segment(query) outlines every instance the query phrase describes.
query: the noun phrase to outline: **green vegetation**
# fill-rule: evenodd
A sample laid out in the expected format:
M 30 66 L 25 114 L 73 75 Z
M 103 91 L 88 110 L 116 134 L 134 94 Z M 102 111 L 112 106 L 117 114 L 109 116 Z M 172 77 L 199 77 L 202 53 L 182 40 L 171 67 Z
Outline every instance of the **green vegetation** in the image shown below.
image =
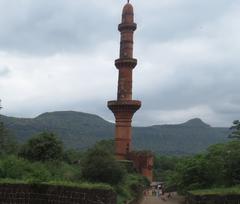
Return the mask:
M 0 122 L 0 156 L 5 154 L 9 154 L 14 153 L 17 151 L 17 144 L 13 137 L 10 133 L 5 127 L 1 121 Z
M 240 139 L 240 121 L 239 120 L 235 120 L 233 123 L 233 125 L 230 129 L 232 130 L 232 132 L 229 137 L 231 138 L 235 138 Z
M 190 191 L 191 194 L 196 195 L 240 195 L 240 186 L 233 186 L 235 187 L 223 188 L 216 188 L 206 189 L 200 190 Z
M 125 174 L 124 170 L 120 164 L 120 163 L 115 160 L 114 156 L 107 151 L 103 149 L 99 148 L 93 148 L 88 151 L 83 159 L 82 164 L 82 177 L 87 180 L 93 182 L 101 182 L 108 183 L 114 185 L 118 184 L 122 181 Z
M 146 186 L 149 186 L 149 181 L 144 177 L 138 174 L 127 174 L 124 179 L 120 184 L 115 187 L 115 189 L 118 194 L 118 204 L 126 203 L 126 201 L 129 201 L 137 198 L 142 192 L 145 187 L 146 189 Z
M 113 155 L 114 153 L 114 140 L 112 139 L 108 139 L 110 140 L 102 140 L 98 142 L 94 145 L 94 148 L 99 149 L 100 149 L 104 150 Z
M 212 146 L 208 149 L 206 153 L 183 159 L 178 165 L 176 169 L 176 175 L 175 179 L 179 188 L 183 190 L 190 190 L 207 188 L 220 187 L 224 186 L 228 187 L 240 184 L 240 141 L 232 141 L 226 144 L 220 144 Z
M 136 197 L 148 183 L 142 176 L 136 174 L 131 167 L 131 162 L 127 161 L 117 162 L 113 156 L 114 147 L 113 140 L 105 140 L 97 142 L 92 148 L 86 151 L 82 151 L 73 149 L 64 149 L 63 143 L 55 134 L 46 132 L 42 133 L 37 129 L 35 136 L 28 140 L 23 144 L 17 144 L 1 122 L 0 129 L 0 143 L 1 147 L 0 158 L 0 182 L 4 183 L 15 182 L 35 184 L 48 184 L 55 185 L 80 186 L 88 188 L 113 188 L 118 194 L 118 203 L 123 203 Z M 233 140 L 227 143 L 216 144 L 209 147 L 206 152 L 197 155 L 180 157 L 172 156 L 155 156 L 154 172 L 157 180 L 164 181 L 168 187 L 173 187 L 183 192 L 201 189 L 220 189 L 225 188 L 238 189 L 237 185 L 240 185 L 240 140 Z M 211 138 L 217 138 L 216 133 L 219 129 L 214 129 L 198 120 L 194 120 L 180 125 L 172 126 L 154 126 L 147 129 L 150 136 L 148 140 L 151 147 L 155 141 L 151 139 L 157 137 L 160 143 L 158 132 L 165 135 L 172 135 L 178 132 L 181 142 L 177 139 L 175 142 L 181 147 L 183 140 L 191 143 L 191 148 L 197 147 L 196 135 L 206 133 L 201 139 L 203 143 L 210 144 Z M 30 127 L 35 127 L 35 122 L 49 130 L 52 126 L 56 133 L 59 126 L 64 122 L 69 123 L 74 126 L 71 131 L 77 128 L 77 122 L 70 111 L 66 117 L 64 113 L 58 112 L 57 115 L 53 114 L 40 115 Z M 97 129 L 85 122 L 78 131 L 72 132 L 69 136 L 67 130 L 72 128 L 63 126 L 61 134 L 66 133 L 66 137 L 62 135 L 61 138 L 71 138 L 73 143 L 76 143 L 72 133 L 77 135 L 79 130 L 86 135 L 91 128 L 90 138 L 96 133 Z M 77 119 L 85 119 L 89 122 L 96 119 L 96 126 L 103 132 L 107 129 L 113 126 L 105 121 L 95 116 L 74 113 Z M 138 137 L 142 143 L 146 143 L 145 140 L 141 140 L 142 134 L 147 132 L 140 128 L 134 128 L 135 134 L 142 130 Z M 21 120 L 21 128 L 30 122 L 28 120 Z M 235 121 L 233 134 L 239 131 L 237 123 Z M 86 142 L 81 139 L 81 134 L 79 138 L 82 146 Z M 63 117 L 65 121 L 58 121 L 59 116 Z M 221 129 L 222 135 L 226 135 L 225 129 Z M 214 132 L 215 135 L 209 139 L 209 134 Z M 173 145 L 173 152 L 177 149 Z M 162 144 L 166 147 L 171 145 Z M 190 137 L 195 130 L 196 133 Z M 82 131 L 84 126 L 86 131 Z M 165 153 L 169 150 L 164 149 Z M 189 148 L 187 151 L 192 152 Z
M 53 133 L 44 132 L 36 135 L 27 141 L 24 145 L 19 145 L 19 149 L 15 149 L 12 152 L 11 148 L 16 148 L 12 143 L 0 153 L 0 183 L 5 184 L 34 184 L 32 185 L 44 184 L 58 186 L 68 186 L 89 189 L 95 189 L 114 190 L 118 195 L 118 203 L 121 204 L 136 197 L 147 184 L 146 180 L 140 175 L 134 174 L 133 169 L 127 168 L 126 162 L 120 162 L 116 161 L 113 155 L 113 149 L 114 145 L 113 140 L 104 140 L 96 143 L 94 147 L 84 152 L 72 149 L 64 150 L 63 144 L 59 138 Z M 11 137 L 7 132 L 7 131 L 2 123 L 2 128 L 5 140 L 0 140 L 1 144 L 5 141 L 11 141 Z
M 19 142 L 25 142 L 33 136 L 45 131 L 52 132 L 58 135 L 63 142 L 66 148 L 78 149 L 84 151 L 88 148 L 94 146 L 97 141 L 111 139 L 114 134 L 114 124 L 108 122 L 98 116 L 84 113 L 69 111 L 61 112 L 45 113 L 33 119 L 14 118 L 12 117 L 0 116 L 7 128 L 9 128 L 16 137 Z M 156 153 L 166 155 L 189 155 L 201 152 L 211 145 L 218 143 L 227 142 L 228 138 L 227 138 L 231 131 L 227 128 L 213 128 L 203 122 L 199 119 L 194 119 L 185 123 L 177 125 L 163 125 L 147 127 L 133 127 L 133 145 L 136 150 L 142 150 L 149 149 Z
M 174 175 L 176 170 L 177 164 L 180 160 L 180 157 L 174 156 L 156 155 L 155 154 L 154 161 L 154 167 L 153 172 L 154 170 L 154 176 L 156 181 L 166 181 L 171 180 L 172 175 Z
M 155 159 L 154 169 L 155 173 L 157 179 L 161 181 L 165 181 L 167 188 L 173 188 L 178 190 L 179 192 L 184 193 L 190 191 L 195 194 L 225 194 L 232 193 L 239 194 L 240 186 L 240 140 L 236 139 L 237 140 L 232 140 L 227 143 L 217 144 L 211 146 L 203 153 L 191 156 L 179 157 L 161 156 L 157 156 Z M 200 189 L 207 189 L 205 190 L 198 190 Z M 237 124 L 235 121 L 235 127 Z
M 62 112 L 44 113 L 33 119 L 29 119 L 9 117 L 4 116 L 0 115 L 2 121 L 5 125 L 16 137 L 19 142 L 25 142 L 29 140 L 33 135 L 37 135 L 45 131 L 54 133 L 59 136 L 61 140 L 66 148 L 75 149 L 80 149 L 81 151 L 85 151 L 90 147 L 94 146 L 96 142 L 102 140 L 106 139 L 110 139 L 114 133 L 114 125 L 104 120 L 96 115 L 89 114 L 71 111 L 66 111 Z
M 18 154 L 22 157 L 32 161 L 49 161 L 53 160 L 53 161 L 62 159 L 63 154 L 63 145 L 61 141 L 52 133 L 51 133 L 44 132 L 38 135 L 37 135 L 32 138 L 22 147 L 20 153 Z
M 44 163 L 40 162 L 31 162 L 22 158 L 18 158 L 17 156 L 11 155 L 10 156 L 6 156 L 2 158 L 0 158 L 0 179 L 11 179 L 20 180 L 28 182 L 39 183 L 51 181 L 67 181 L 71 182 L 80 181 L 80 167 L 78 166 L 73 166 L 66 164 L 68 163 L 60 162 L 48 162 Z
M 58 186 L 75 187 L 85 189 L 95 189 L 110 190 L 114 190 L 113 187 L 107 184 L 101 183 L 86 183 L 88 182 L 77 183 L 66 181 L 50 181 L 48 182 L 42 182 L 41 184 L 45 185 L 43 184 L 54 186 Z M 6 179 L 0 179 L 0 184 L 37 184 L 24 180 Z
M 67 149 L 69 150 L 65 150 L 63 153 L 63 160 L 69 164 L 73 164 L 80 163 L 80 161 L 83 155 L 83 152 L 79 150 L 71 149 Z
M 76 187 L 84 189 L 96 189 L 109 190 L 113 190 L 115 189 L 111 186 L 105 183 L 89 183 L 85 182 L 79 183 L 63 181 L 50 181 L 52 182 L 42 183 L 45 184 L 57 186 L 61 186 Z

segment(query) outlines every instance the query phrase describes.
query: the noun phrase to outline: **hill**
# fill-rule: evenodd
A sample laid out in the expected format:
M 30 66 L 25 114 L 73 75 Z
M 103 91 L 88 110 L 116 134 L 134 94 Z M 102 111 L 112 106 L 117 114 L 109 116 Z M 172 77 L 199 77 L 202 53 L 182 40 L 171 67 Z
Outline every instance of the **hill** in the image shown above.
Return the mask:
M 134 142 L 137 149 L 151 149 L 156 152 L 163 154 L 175 154 L 173 155 L 182 154 L 191 154 L 203 151 L 209 146 L 213 144 L 220 143 L 228 141 L 229 129 L 227 128 L 220 128 L 212 127 L 199 119 L 192 119 L 185 123 L 176 125 L 162 125 L 154 126 L 143 128 L 134 128 Z
M 96 115 L 71 111 L 64 111 L 60 112 L 44 113 L 35 118 L 21 118 L 9 117 L 1 115 L 1 119 L 17 138 L 17 141 L 24 142 L 34 135 L 43 131 L 50 131 L 59 135 L 67 147 L 82 149 L 85 149 L 93 145 L 98 141 L 104 139 L 113 139 L 114 135 L 114 124 L 111 123 Z M 134 149 L 147 149 L 158 153 L 167 154 L 193 154 L 202 151 L 212 144 L 228 141 L 227 137 L 229 133 L 228 128 L 215 128 L 205 123 L 200 119 L 192 119 L 183 124 L 173 125 L 161 125 L 146 127 L 133 127 L 133 143 Z

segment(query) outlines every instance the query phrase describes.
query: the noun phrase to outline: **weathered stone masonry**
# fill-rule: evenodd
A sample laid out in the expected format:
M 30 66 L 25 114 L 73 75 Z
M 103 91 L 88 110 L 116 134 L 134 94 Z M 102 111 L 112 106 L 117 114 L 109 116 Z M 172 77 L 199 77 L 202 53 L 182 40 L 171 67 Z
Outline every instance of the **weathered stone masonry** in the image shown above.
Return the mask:
M 118 84 L 117 101 L 108 101 L 108 107 L 114 114 L 116 122 L 115 135 L 115 152 L 117 159 L 122 160 L 126 160 L 128 154 L 131 150 L 131 140 L 132 130 L 131 126 L 132 118 L 134 114 L 141 106 L 141 102 L 136 100 L 132 100 L 132 72 L 137 64 L 137 60 L 133 58 L 133 34 L 137 27 L 136 23 L 134 23 L 134 16 L 133 7 L 129 2 L 123 7 L 122 17 L 122 21 L 120 25 L 119 23 L 118 29 L 121 34 L 120 47 L 120 53 L 119 58 L 115 62 L 115 66 L 119 71 Z
M 240 195 L 201 195 L 201 196 L 189 194 L 186 198 L 186 204 L 240 204 Z
M 108 107 L 113 113 L 115 117 L 116 124 L 115 125 L 115 155 L 118 160 L 132 160 L 135 168 L 140 173 L 145 176 L 152 182 L 153 176 L 152 170 L 153 160 L 153 155 L 144 154 L 136 154 L 132 152 L 131 142 L 132 138 L 132 129 L 131 125 L 133 116 L 136 111 L 141 107 L 141 101 L 135 100 L 132 99 L 132 80 L 133 70 L 137 64 L 137 59 L 133 58 L 134 31 L 137 29 L 137 25 L 134 21 L 134 12 L 133 7 L 129 2 L 124 6 L 122 14 L 122 22 L 119 24 L 118 29 L 121 34 L 120 45 L 120 52 L 119 59 L 115 60 L 115 65 L 119 72 L 118 83 L 117 100 L 108 102 Z
M 110 190 L 90 189 L 92 190 L 72 187 L 55 186 L 43 185 L 37 185 L 15 184 L 0 184 L 0 204 L 116 204 L 116 193 Z

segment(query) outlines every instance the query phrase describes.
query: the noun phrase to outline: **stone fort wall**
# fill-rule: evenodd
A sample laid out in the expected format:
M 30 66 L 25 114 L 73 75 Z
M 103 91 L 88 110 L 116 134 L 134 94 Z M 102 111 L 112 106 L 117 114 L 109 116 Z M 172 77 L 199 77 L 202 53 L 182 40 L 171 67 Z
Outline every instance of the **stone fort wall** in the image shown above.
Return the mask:
M 207 195 L 197 196 L 190 194 L 186 197 L 186 204 L 239 204 L 240 202 L 240 195 L 221 195 L 223 196 L 215 195 Z
M 83 189 L 72 187 L 55 186 L 45 185 L 37 185 L 15 184 L 0 184 L 0 204 L 117 204 L 116 197 L 116 193 L 110 190 L 92 189 Z

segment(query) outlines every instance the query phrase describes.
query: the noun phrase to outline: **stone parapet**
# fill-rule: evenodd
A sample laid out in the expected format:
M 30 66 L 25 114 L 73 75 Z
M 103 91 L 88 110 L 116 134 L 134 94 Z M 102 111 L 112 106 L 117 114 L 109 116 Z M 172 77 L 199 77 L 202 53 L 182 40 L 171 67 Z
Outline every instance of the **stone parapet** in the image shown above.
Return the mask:
M 93 204 L 91 203 L 99 204 L 117 204 L 116 197 L 116 193 L 110 190 L 92 189 L 83 189 L 75 187 L 52 186 L 50 185 L 38 185 L 16 184 L 0 184 L 0 203 L 3 204 Z
M 186 198 L 186 204 L 239 204 L 240 202 L 240 195 L 221 195 L 194 195 L 189 193 Z

